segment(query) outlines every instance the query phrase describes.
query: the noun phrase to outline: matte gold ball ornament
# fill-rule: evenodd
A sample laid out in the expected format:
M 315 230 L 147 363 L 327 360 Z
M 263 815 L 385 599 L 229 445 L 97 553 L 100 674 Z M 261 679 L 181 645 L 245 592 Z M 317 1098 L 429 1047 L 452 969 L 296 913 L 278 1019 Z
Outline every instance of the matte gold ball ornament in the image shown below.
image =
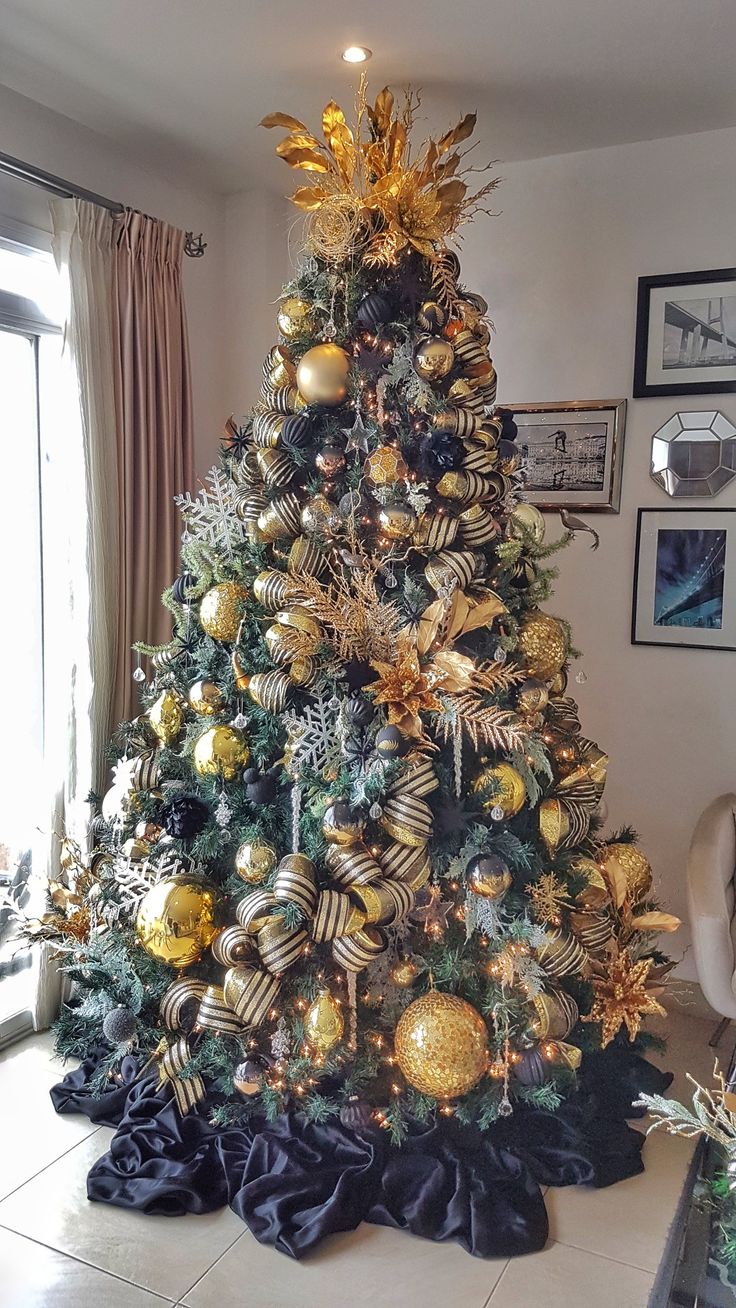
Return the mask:
M 204 716 L 213 716 L 222 709 L 226 702 L 226 697 L 224 693 L 213 681 L 201 680 L 194 683 L 188 691 L 188 701 L 194 711 Z
M 224 724 L 211 727 L 200 736 L 195 745 L 193 759 L 195 769 L 200 776 L 215 776 L 227 780 L 233 780 L 247 763 L 250 752 L 243 732 L 235 727 Z
M 493 767 L 485 766 L 472 783 L 472 791 L 477 794 L 486 790 L 490 791 L 489 796 L 481 801 L 482 809 L 492 814 L 497 809 L 503 819 L 515 816 L 523 807 L 526 797 L 526 788 L 521 774 L 510 764 L 502 763 Z
M 254 885 L 263 883 L 274 869 L 278 860 L 277 852 L 273 847 L 265 842 L 247 841 L 238 846 L 235 856 L 235 872 L 245 883 Z
M 345 1023 L 341 1007 L 333 996 L 327 991 L 322 991 L 312 1003 L 305 1014 L 304 1023 L 305 1041 L 323 1057 L 343 1037 Z
M 481 1014 L 462 998 L 433 990 L 413 1001 L 404 1011 L 395 1030 L 394 1050 L 399 1068 L 408 1082 L 421 1093 L 440 1099 L 451 1099 L 468 1093 L 485 1074 L 488 1064 L 488 1032 Z
M 158 739 L 164 745 L 168 745 L 176 739 L 182 728 L 184 716 L 181 699 L 177 693 L 168 689 L 163 691 L 147 713 L 150 724 Z
M 299 392 L 307 403 L 333 407 L 343 403 L 347 395 L 347 381 L 350 365 L 348 356 L 344 350 L 332 343 L 323 343 L 309 349 L 302 357 L 297 367 L 296 378 Z
M 454 349 L 450 342 L 442 337 L 433 336 L 424 339 L 417 344 L 414 353 L 414 367 L 419 377 L 426 381 L 435 382 L 443 380 L 451 371 L 454 361 Z
M 306 334 L 311 328 L 311 307 L 307 301 L 297 296 L 288 296 L 280 303 L 277 315 L 277 322 L 279 330 L 284 337 L 290 340 L 300 335 Z
M 162 880 L 148 891 L 141 902 L 136 921 L 136 932 L 139 943 L 151 957 L 176 969 L 183 969 L 197 962 L 216 934 L 215 920 L 217 903 L 215 889 L 207 882 L 193 877 L 177 876 Z
M 518 539 L 524 539 L 525 535 L 530 536 L 535 544 L 540 544 L 544 541 L 545 529 L 545 520 L 543 515 L 535 505 L 527 502 L 521 502 L 514 507 L 509 518 L 509 534 Z
M 567 658 L 568 646 L 565 632 L 559 621 L 553 617 L 540 611 L 530 613 L 521 626 L 518 639 L 518 647 L 526 662 L 529 675 L 545 682 L 550 681 L 560 672 Z
M 247 595 L 245 588 L 235 582 L 225 582 L 217 585 L 208 590 L 201 601 L 199 613 L 200 624 L 209 636 L 220 641 L 234 641 L 237 635 Z

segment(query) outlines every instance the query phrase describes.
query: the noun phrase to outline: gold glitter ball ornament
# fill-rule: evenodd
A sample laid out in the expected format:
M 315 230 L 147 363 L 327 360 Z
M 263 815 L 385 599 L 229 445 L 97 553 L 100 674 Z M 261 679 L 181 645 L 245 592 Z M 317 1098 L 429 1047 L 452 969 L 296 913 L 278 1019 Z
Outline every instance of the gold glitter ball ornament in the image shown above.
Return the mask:
M 216 898 L 214 889 L 209 883 L 194 878 L 178 876 L 161 880 L 148 891 L 141 902 L 136 921 L 136 932 L 139 943 L 151 957 L 176 969 L 183 969 L 197 962 L 216 934 L 215 918 Z
M 305 1041 L 320 1054 L 325 1055 L 341 1039 L 344 1032 L 344 1018 L 340 1006 L 332 995 L 327 991 L 322 991 L 307 1009 L 304 1020 Z
M 431 382 L 443 380 L 449 373 L 452 368 L 454 360 L 454 349 L 448 340 L 440 337 L 429 337 L 419 342 L 415 349 L 414 356 L 414 366 L 417 373 L 423 380 Z
M 568 649 L 565 631 L 557 619 L 537 610 L 524 620 L 520 628 L 518 642 L 519 650 L 525 659 L 529 676 L 545 681 L 551 681 L 561 670 L 567 657 Z
M 472 789 L 475 793 L 490 790 L 489 796 L 481 801 L 483 810 L 489 812 L 495 808 L 502 808 L 504 818 L 513 817 L 522 809 L 526 798 L 526 789 L 521 774 L 509 764 L 501 763 L 493 767 L 487 766 L 477 775 L 472 784 Z
M 201 602 L 199 614 L 200 626 L 214 639 L 221 641 L 234 641 L 237 635 L 247 595 L 245 588 L 234 582 L 225 582 L 212 587 L 204 596 Z
M 345 351 L 335 344 L 327 342 L 313 347 L 303 355 L 297 367 L 296 379 L 299 392 L 306 402 L 332 407 L 343 403 L 347 394 L 347 379 L 350 365 L 348 356 Z
M 248 761 L 250 752 L 243 732 L 237 728 L 224 724 L 211 727 L 200 736 L 195 745 L 193 759 L 195 769 L 200 776 L 214 776 L 229 780 L 233 780 Z
M 192 685 L 187 693 L 190 706 L 198 713 L 204 716 L 212 716 L 222 709 L 226 701 L 226 696 L 214 682 L 206 680 L 200 680 Z
M 630 899 L 635 903 L 643 898 L 651 888 L 653 875 L 651 866 L 646 858 L 632 843 L 615 843 L 604 848 L 602 860 L 604 869 L 610 860 L 615 860 L 623 870 L 626 880 L 627 888 Z
M 242 880 L 248 884 L 259 884 L 263 883 L 277 864 L 277 854 L 273 847 L 266 843 L 251 841 L 245 841 L 239 846 L 235 855 L 235 871 Z
M 514 507 L 509 518 L 509 531 L 512 536 L 523 540 L 525 535 L 530 536 L 534 543 L 541 544 L 545 534 L 545 520 L 543 515 L 536 506 L 526 502 L 521 502 Z
M 289 296 L 281 301 L 277 314 L 277 321 L 280 333 L 289 340 L 309 331 L 311 327 L 310 315 L 311 309 L 309 303 L 297 296 Z
M 173 690 L 164 690 L 148 712 L 148 719 L 154 732 L 161 743 L 167 745 L 173 742 L 181 730 L 183 723 L 183 711 L 180 697 Z
M 414 1001 L 405 1009 L 396 1027 L 394 1049 L 399 1068 L 408 1082 L 421 1093 L 441 1099 L 451 1099 L 466 1094 L 478 1083 L 488 1067 L 488 1032 L 481 1014 L 467 1002 L 456 996 L 433 990 Z
M 405 461 L 399 450 L 389 445 L 380 446 L 367 457 L 363 465 L 363 476 L 370 485 L 374 487 L 390 486 L 407 477 L 408 469 Z

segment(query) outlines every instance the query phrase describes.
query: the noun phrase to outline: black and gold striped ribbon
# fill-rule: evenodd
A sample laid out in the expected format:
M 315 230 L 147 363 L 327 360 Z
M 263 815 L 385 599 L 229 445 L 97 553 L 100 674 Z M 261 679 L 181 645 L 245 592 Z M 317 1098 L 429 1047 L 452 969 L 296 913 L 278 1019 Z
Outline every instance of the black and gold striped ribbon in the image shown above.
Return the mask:
M 186 1036 L 181 1036 L 165 1050 L 158 1063 L 159 1085 L 170 1084 L 173 1090 L 179 1111 L 182 1116 L 202 1101 L 206 1093 L 204 1081 L 199 1073 L 194 1073 L 190 1076 L 182 1077 L 181 1073 L 190 1061 L 191 1055 Z

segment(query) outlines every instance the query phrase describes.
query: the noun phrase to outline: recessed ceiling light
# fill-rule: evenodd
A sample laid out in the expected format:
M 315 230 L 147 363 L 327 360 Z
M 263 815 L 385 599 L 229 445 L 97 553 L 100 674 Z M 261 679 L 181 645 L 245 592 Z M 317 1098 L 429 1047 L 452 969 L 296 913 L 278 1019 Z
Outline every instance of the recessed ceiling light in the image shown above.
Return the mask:
M 365 62 L 371 58 L 372 52 L 369 48 L 358 45 L 352 45 L 343 50 L 342 55 L 343 61 L 354 64 Z

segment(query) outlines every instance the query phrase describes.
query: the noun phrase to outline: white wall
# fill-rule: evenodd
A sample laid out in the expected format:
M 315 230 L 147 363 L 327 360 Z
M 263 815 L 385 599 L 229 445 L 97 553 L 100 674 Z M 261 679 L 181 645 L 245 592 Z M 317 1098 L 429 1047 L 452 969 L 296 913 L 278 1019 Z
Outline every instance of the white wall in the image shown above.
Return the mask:
M 662 894 L 673 911 L 686 915 L 685 868 L 689 838 L 700 811 L 715 795 L 736 788 L 736 654 L 630 645 L 630 614 L 637 507 L 736 506 L 736 483 L 713 500 L 672 501 L 649 478 L 650 436 L 676 409 L 720 408 L 736 422 L 736 395 L 631 400 L 637 276 L 736 265 L 736 129 L 542 159 L 501 167 L 505 182 L 498 192 L 499 218 L 478 221 L 467 230 L 462 257 L 466 283 L 487 296 L 497 332 L 493 350 L 500 381 L 499 400 L 514 403 L 627 397 L 629 401 L 620 515 L 590 515 L 602 538 L 596 554 L 582 536 L 559 558 L 561 574 L 550 609 L 571 619 L 588 682 L 570 686 L 580 705 L 584 730 L 611 752 L 607 796 L 612 826 L 632 822 L 651 858 Z M 681 974 L 695 976 L 692 956 L 685 958 Z M 688 932 L 676 936 L 678 951 L 687 946 Z M 550 517 L 548 531 L 557 535 L 557 519 Z
M 224 250 L 223 236 L 224 202 L 221 196 L 196 190 L 173 177 L 163 177 L 144 168 L 106 138 L 11 91 L 0 86 L 0 150 L 99 193 L 198 233 L 201 229 L 209 246 L 203 259 L 184 259 L 184 283 L 188 315 L 193 379 L 196 472 L 201 475 L 214 461 L 226 411 L 224 404 L 224 338 L 228 327 L 222 313 Z M 43 192 L 27 184 L 0 176 L 0 216 L 49 230 L 47 199 Z

